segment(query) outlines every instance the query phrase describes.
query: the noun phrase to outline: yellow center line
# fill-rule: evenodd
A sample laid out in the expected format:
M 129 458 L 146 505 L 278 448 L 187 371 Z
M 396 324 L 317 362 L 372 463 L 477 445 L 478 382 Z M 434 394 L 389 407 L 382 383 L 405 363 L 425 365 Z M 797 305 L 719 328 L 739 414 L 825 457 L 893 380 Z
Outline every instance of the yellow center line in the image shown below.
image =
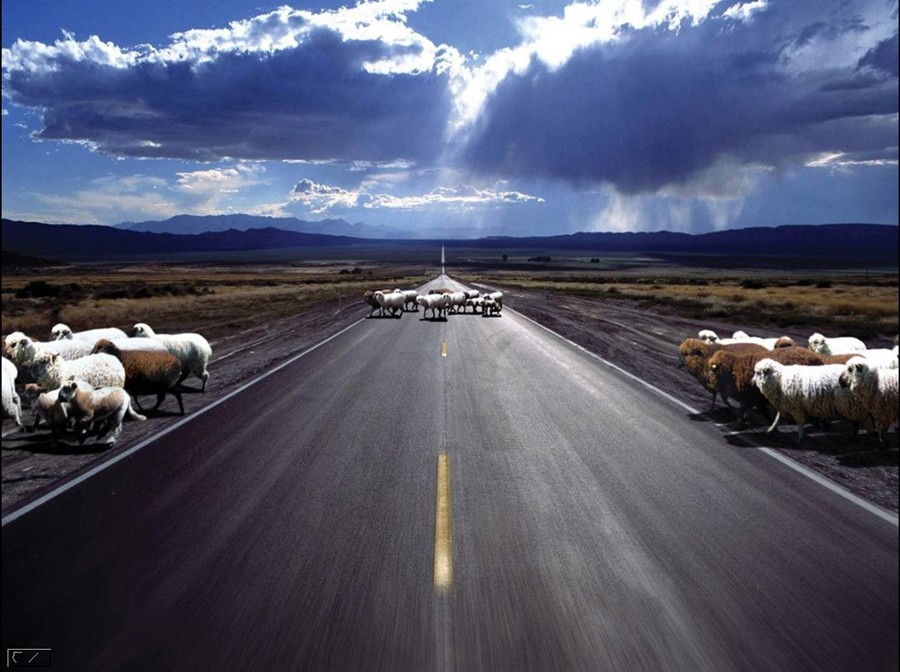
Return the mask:
M 450 476 L 449 457 L 446 453 L 442 453 L 438 456 L 434 554 L 434 588 L 448 588 L 452 582 L 452 546 L 450 492 Z
M 446 342 L 442 342 L 441 347 L 441 356 L 443 357 L 447 357 L 447 344 Z

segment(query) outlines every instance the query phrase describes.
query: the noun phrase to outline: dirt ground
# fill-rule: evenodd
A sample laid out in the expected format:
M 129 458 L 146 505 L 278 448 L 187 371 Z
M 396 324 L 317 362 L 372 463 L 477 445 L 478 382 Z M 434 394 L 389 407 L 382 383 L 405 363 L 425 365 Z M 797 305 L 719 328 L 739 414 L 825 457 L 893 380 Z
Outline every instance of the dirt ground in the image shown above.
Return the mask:
M 722 448 L 734 443 L 733 412 L 721 405 L 709 413 L 710 395 L 686 372 L 677 368 L 679 343 L 706 327 L 728 335 L 739 328 L 757 335 L 773 335 L 753 325 L 713 321 L 704 323 L 641 307 L 634 302 L 581 297 L 558 297 L 500 287 L 505 291 L 504 305 L 518 311 L 699 410 L 697 421 L 722 423 Z M 365 317 L 370 310 L 361 302 L 349 305 L 345 299 L 341 309 L 336 301 L 323 302 L 297 316 L 265 324 L 211 342 L 214 354 L 209 368 L 210 382 L 206 393 L 200 394 L 196 378 L 185 382 L 193 388 L 184 395 L 185 409 L 188 414 L 232 392 L 243 383 Z M 797 427 L 784 423 L 774 434 L 766 434 L 762 416 L 753 416 L 741 435 L 752 439 L 755 445 L 769 446 L 824 475 L 868 501 L 892 511 L 898 511 L 898 435 L 891 432 L 884 447 L 871 435 L 852 437 L 849 423 L 837 423 L 808 432 L 808 439 L 801 449 L 793 446 Z M 54 447 L 46 432 L 17 432 L 12 421 L 3 420 L 2 463 L 2 506 L 4 510 L 18 502 L 35 499 L 55 485 L 85 471 L 97 460 L 126 450 L 142 440 L 181 420 L 174 399 L 168 397 L 156 414 L 151 414 L 146 422 L 128 422 L 117 445 L 111 450 L 89 441 L 82 446 L 66 438 Z M 783 333 L 803 343 L 816 329 L 806 324 L 785 329 Z M 872 346 L 890 346 L 889 340 Z

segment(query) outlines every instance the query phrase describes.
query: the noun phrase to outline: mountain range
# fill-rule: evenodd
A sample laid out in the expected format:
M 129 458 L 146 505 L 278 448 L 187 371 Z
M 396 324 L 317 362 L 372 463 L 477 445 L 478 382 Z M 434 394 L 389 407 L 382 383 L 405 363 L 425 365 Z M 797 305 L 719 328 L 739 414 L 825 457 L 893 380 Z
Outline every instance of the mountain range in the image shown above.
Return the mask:
M 200 234 L 210 232 L 223 232 L 232 229 L 243 231 L 253 229 L 275 228 L 286 231 L 337 236 L 346 236 L 371 239 L 406 239 L 418 237 L 411 232 L 395 228 L 382 226 L 374 226 L 358 223 L 351 224 L 342 219 L 329 219 L 313 222 L 290 217 L 271 217 L 242 214 L 204 216 L 178 215 L 165 220 L 155 220 L 139 222 L 124 222 L 114 226 L 118 229 L 143 232 L 181 234 Z
M 220 230 L 186 234 L 144 232 L 104 226 L 53 225 L 2 219 L 3 252 L 55 260 L 83 260 L 203 252 L 270 250 L 290 248 L 346 248 L 351 246 L 416 248 L 443 245 L 449 249 L 462 248 L 503 252 L 517 250 L 557 250 L 592 255 L 607 253 L 636 253 L 678 257 L 730 257 L 736 256 L 781 259 L 830 259 L 842 265 L 897 267 L 898 263 L 898 226 L 889 225 L 855 224 L 804 225 L 747 228 L 700 234 L 675 233 L 666 231 L 631 233 L 589 232 L 547 237 L 490 237 L 465 240 L 389 240 L 284 230 L 276 227 Z M 723 258 L 718 264 L 728 266 L 733 261 Z

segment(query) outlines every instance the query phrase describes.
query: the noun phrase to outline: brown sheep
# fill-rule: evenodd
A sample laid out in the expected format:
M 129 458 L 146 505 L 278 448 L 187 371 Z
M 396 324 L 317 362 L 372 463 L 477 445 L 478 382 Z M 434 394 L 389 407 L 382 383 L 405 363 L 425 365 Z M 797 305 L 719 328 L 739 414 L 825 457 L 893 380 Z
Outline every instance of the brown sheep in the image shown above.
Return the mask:
M 715 353 L 722 350 L 736 353 L 769 352 L 765 347 L 755 343 L 737 343 L 724 345 L 716 343 L 708 343 L 697 338 L 688 338 L 679 346 L 680 356 L 679 368 L 684 368 L 706 389 L 712 393 L 712 397 L 710 410 L 715 409 L 715 400 L 718 393 L 715 387 L 709 384 L 707 367 L 710 357 Z M 730 407 L 726 398 L 723 398 L 723 402 Z
M 101 339 L 94 344 L 94 352 L 104 352 L 114 356 L 121 361 L 125 371 L 124 389 L 132 396 L 136 405 L 143 411 L 138 400 L 139 395 L 156 394 L 157 402 L 152 410 L 156 411 L 167 393 L 173 395 L 178 402 L 180 413 L 184 415 L 183 400 L 178 387 L 182 369 L 180 360 L 173 353 L 160 351 L 122 351 L 108 339 Z
M 733 399 L 739 403 L 738 423 L 743 425 L 745 415 L 748 408 L 756 408 L 768 419 L 768 402 L 753 380 L 756 363 L 762 359 L 767 358 L 786 365 L 823 365 L 823 357 L 805 348 L 799 347 L 780 347 L 770 351 L 747 353 L 736 353 L 732 351 L 718 351 L 710 357 L 707 367 L 708 371 L 708 382 L 723 399 Z

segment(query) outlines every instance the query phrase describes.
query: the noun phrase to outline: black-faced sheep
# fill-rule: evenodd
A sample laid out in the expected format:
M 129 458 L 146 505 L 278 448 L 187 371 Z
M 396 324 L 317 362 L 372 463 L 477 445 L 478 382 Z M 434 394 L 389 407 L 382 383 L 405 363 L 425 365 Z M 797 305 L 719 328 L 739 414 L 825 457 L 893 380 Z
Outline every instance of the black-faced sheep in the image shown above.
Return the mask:
M 155 339 L 162 343 L 166 349 L 178 358 L 182 365 L 182 373 L 179 385 L 190 374 L 196 375 L 202 382 L 202 391 L 205 391 L 209 377 L 207 366 L 212 353 L 211 347 L 206 339 L 198 333 L 158 334 L 146 323 L 139 323 L 134 325 L 135 336 Z
M 123 365 L 125 372 L 124 388 L 132 397 L 136 405 L 140 408 L 139 395 L 155 395 L 157 400 L 152 410 L 156 411 L 168 393 L 176 397 L 181 415 L 184 414 L 182 395 L 177 385 L 181 376 L 182 368 L 180 360 L 168 351 L 122 351 L 110 339 L 102 339 L 97 341 L 94 347 L 94 353 L 105 353 L 116 357 Z

